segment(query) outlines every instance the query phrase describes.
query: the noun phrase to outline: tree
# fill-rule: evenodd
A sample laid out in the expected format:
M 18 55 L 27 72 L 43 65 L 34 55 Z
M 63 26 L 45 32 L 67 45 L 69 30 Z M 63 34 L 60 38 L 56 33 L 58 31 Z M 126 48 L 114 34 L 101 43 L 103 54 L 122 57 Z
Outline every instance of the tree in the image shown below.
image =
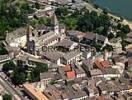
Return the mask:
M 31 75 L 32 81 L 39 81 L 40 77 L 40 73 L 45 72 L 49 71 L 48 70 L 48 68 L 47 64 L 37 63 L 36 62 L 36 67 L 32 70 Z
M 61 17 L 65 16 L 69 14 L 69 11 L 67 7 L 60 7 L 56 9 L 55 12 L 57 16 Z
M 46 64 L 40 63 L 36 63 L 36 65 L 35 70 L 39 72 L 44 72 L 48 71 L 48 65 Z
M 129 25 L 124 25 L 121 27 L 121 31 L 126 34 L 130 32 L 130 28 Z
M 66 18 L 65 23 L 69 30 L 73 30 L 76 29 L 77 20 L 74 18 Z
M 3 55 L 8 54 L 7 50 L 2 46 L 0 46 L 0 55 Z
M 11 77 L 12 81 L 15 85 L 19 85 L 24 83 L 25 81 L 26 83 L 27 74 L 26 70 L 21 66 L 16 66 L 14 69 L 14 70 Z
M 3 100 L 12 100 L 12 96 L 6 93 L 6 94 L 3 95 Z
M 40 6 L 38 2 L 35 3 L 35 8 L 38 9 L 40 9 Z
M 7 71 L 12 70 L 17 66 L 12 62 L 14 61 L 8 61 L 10 62 L 5 63 L 2 68 L 2 70 L 5 72 L 9 72 Z
M 13 76 L 11 77 L 12 81 L 15 85 L 19 85 L 24 83 L 25 81 L 26 83 L 26 76 L 25 72 L 20 72 L 17 70 L 16 69 L 13 73 Z
M 5 35 L 6 31 L 11 31 L 26 24 L 27 24 L 27 22 L 28 16 L 27 16 L 30 10 L 30 8 L 27 2 L 28 1 L 22 0 L 18 0 L 14 2 L 14 0 L 0 0 L 0 35 L 3 37 L 7 36 Z
M 113 47 L 112 46 L 107 44 L 105 47 L 104 46 L 102 51 L 106 50 L 109 51 L 113 51 Z

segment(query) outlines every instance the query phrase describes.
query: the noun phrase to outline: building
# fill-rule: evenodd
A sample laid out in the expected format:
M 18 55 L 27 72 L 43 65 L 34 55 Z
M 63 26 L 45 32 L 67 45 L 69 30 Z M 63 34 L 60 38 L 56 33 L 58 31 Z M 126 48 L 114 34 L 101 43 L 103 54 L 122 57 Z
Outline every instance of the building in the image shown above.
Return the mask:
M 77 63 L 80 59 L 81 61 L 82 56 L 82 52 L 78 51 L 79 50 L 73 50 L 75 51 L 71 51 L 65 54 L 62 59 L 63 59 L 63 64 L 65 64 L 68 65 L 66 64 Z
M 27 32 L 27 49 L 29 52 L 30 53 L 34 55 L 36 55 L 40 52 L 42 52 L 43 48 L 44 47 L 46 46 L 47 47 L 51 46 L 59 42 L 63 37 L 64 36 L 59 26 L 59 23 L 55 14 L 54 14 L 52 18 L 53 18 L 52 20 L 53 24 L 51 28 L 49 29 L 45 29 L 45 27 L 41 26 L 41 27 L 39 26 L 35 28 L 37 29 L 34 29 L 30 27 L 28 27 Z
M 72 31 L 68 31 L 67 34 L 71 39 L 72 40 L 78 42 L 80 42 L 82 39 L 83 41 L 83 39 L 85 36 L 87 34 L 80 31 L 70 30 Z
M 52 51 L 47 51 L 42 54 L 42 59 L 45 59 L 49 61 L 58 65 L 62 64 L 61 63 L 62 58 L 61 60 L 61 58 L 63 55 L 64 54 L 55 50 L 50 50 Z
M 95 66 L 100 69 L 102 69 L 110 67 L 110 62 L 106 60 L 102 61 L 96 60 L 95 62 Z
M 71 64 L 72 69 L 75 71 L 76 77 L 77 78 L 82 78 L 86 77 L 86 73 L 85 72 L 80 65 Z
M 78 43 L 72 41 L 68 39 L 64 39 L 62 40 L 56 44 L 54 46 L 60 50 L 65 52 L 73 50 L 78 46 Z
M 56 75 L 52 72 L 48 71 L 49 72 L 40 73 L 40 81 L 44 82 L 45 85 L 49 84 L 53 79 L 54 81 L 54 76 Z
M 20 27 L 22 28 L 19 28 L 16 30 L 10 33 L 7 33 L 6 36 L 6 42 L 9 46 L 14 47 L 24 47 L 26 44 L 26 28 L 24 27 Z
M 42 53 L 43 46 L 51 46 L 57 43 L 61 40 L 65 38 L 64 32 L 65 34 L 65 29 L 64 27 L 60 27 L 59 23 L 55 14 L 53 14 L 52 19 L 52 25 L 51 27 L 47 27 L 42 25 L 43 26 L 39 26 L 39 25 L 35 27 L 33 27 L 29 25 L 28 24 L 27 29 L 25 28 L 20 28 L 12 32 L 11 34 L 7 33 L 6 39 L 7 45 L 14 48 L 15 47 L 20 47 L 24 49 L 24 50 L 27 49 L 27 52 L 33 55 L 39 55 L 41 51 Z
M 36 88 L 31 84 L 25 83 L 27 84 L 23 84 L 24 91 L 34 100 L 50 100 L 44 95 L 46 94 L 44 94 Z

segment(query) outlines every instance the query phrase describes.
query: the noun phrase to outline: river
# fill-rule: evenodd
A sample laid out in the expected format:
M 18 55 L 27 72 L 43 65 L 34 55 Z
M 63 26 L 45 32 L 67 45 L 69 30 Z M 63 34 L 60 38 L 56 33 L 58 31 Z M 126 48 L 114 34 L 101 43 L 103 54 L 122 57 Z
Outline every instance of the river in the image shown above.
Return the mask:
M 118 15 L 116 16 L 121 16 L 127 19 L 132 21 L 132 0 L 92 0 L 93 2 L 94 3 L 98 5 L 102 8 L 106 8 L 107 9 L 114 14 Z

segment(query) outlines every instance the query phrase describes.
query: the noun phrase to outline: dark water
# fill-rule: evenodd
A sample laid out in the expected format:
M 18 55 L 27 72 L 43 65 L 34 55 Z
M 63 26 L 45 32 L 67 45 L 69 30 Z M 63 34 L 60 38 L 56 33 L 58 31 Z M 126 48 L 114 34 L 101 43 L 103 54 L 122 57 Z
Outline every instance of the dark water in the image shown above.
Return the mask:
M 109 9 L 111 12 L 119 16 L 121 16 L 128 19 L 128 20 L 132 20 L 132 0 L 91 0 L 96 4 L 97 4 L 101 7 Z

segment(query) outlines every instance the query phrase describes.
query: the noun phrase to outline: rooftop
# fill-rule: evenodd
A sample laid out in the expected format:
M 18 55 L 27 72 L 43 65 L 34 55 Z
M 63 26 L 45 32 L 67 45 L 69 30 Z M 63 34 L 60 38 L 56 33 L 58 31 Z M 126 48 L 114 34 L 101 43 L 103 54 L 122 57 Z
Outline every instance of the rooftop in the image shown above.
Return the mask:
M 43 52 L 42 57 L 43 58 L 48 59 L 46 60 L 50 60 L 53 61 L 51 60 L 55 61 L 59 59 L 61 57 L 63 56 L 61 55 L 64 55 L 59 52 L 52 50 L 48 50 L 50 51 Z
M 81 32 L 81 31 L 72 30 L 68 32 L 68 35 L 73 36 L 79 38 L 84 38 L 86 34 L 86 33 Z
M 16 30 L 11 32 L 12 33 L 7 33 L 6 36 L 6 42 L 9 43 L 12 41 L 16 40 L 15 39 L 23 36 L 26 35 L 26 28 L 22 27 L 17 29 Z
M 75 77 L 75 72 L 73 71 L 68 71 L 70 72 L 66 72 L 68 79 L 74 79 Z
M 110 66 L 110 65 L 109 61 L 106 60 L 102 61 L 96 60 L 95 63 L 96 66 L 101 69 L 104 68 L 106 68 Z
M 35 99 L 36 97 L 36 100 L 49 100 L 44 94 L 33 86 L 33 85 L 26 83 L 27 84 L 23 84 L 23 86 L 26 90 L 27 92 L 28 90 L 29 94 L 32 94 Z
M 66 65 L 65 67 L 64 65 L 64 71 L 66 72 L 71 71 L 71 69 L 70 65 Z
M 81 54 L 83 53 L 77 50 L 75 51 L 71 51 L 65 54 L 64 57 L 66 60 L 69 60 L 75 57 L 80 54 Z
M 47 72 L 40 73 L 40 78 L 41 80 L 49 78 L 53 79 L 54 77 L 54 73 L 49 71 Z
M 63 39 L 63 40 L 59 42 L 56 44 L 55 45 L 55 46 L 59 46 L 67 48 L 71 47 L 75 42 L 72 41 L 67 39 Z

